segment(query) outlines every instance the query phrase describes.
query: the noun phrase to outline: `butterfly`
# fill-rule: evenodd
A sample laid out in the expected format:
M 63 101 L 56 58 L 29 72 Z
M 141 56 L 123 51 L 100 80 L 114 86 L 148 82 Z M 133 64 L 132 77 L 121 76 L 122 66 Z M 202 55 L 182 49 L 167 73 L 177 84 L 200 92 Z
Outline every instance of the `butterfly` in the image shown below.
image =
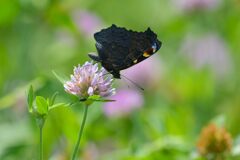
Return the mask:
M 143 32 L 138 32 L 125 29 L 127 28 L 119 27 L 113 24 L 113 25 L 94 34 L 94 37 L 96 41 L 96 48 L 99 55 L 92 54 L 88 54 L 90 58 L 96 61 L 101 63 L 101 64 L 108 72 L 112 74 L 114 78 L 121 79 L 120 71 L 128 68 L 146 59 L 155 53 L 161 48 L 162 42 L 157 39 L 157 35 L 149 28 Z

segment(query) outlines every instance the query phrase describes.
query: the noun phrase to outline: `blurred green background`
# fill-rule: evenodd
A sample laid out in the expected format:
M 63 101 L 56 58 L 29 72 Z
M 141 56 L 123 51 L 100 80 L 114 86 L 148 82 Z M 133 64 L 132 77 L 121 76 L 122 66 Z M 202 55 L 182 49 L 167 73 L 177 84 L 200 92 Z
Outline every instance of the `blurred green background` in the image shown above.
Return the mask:
M 52 75 L 52 69 L 70 76 L 74 65 L 82 64 L 89 59 L 87 53 L 96 51 L 93 37 L 94 33 L 113 24 L 137 31 L 144 31 L 148 26 L 157 34 L 163 45 L 159 52 L 144 62 L 133 67 L 125 73 L 134 79 L 146 89 L 143 93 L 127 82 L 116 80 L 114 85 L 121 94 L 120 103 L 112 104 L 95 103 L 90 107 L 88 119 L 81 144 L 81 156 L 85 160 L 145 160 L 160 159 L 179 160 L 198 159 L 196 144 L 202 128 L 211 122 L 224 126 L 234 139 L 230 159 L 239 159 L 240 136 L 240 71 L 240 0 L 234 0 L 164 0 L 121 0 L 0 0 L 0 160 L 6 160 L 25 159 L 30 160 L 38 159 L 38 129 L 33 117 L 27 112 L 26 93 L 28 87 L 31 83 L 39 95 L 50 97 L 55 91 L 59 91 L 58 102 L 70 102 L 71 98 L 64 90 L 63 85 Z M 49 114 L 44 130 L 44 159 L 59 160 L 66 160 L 70 158 L 79 128 L 82 116 L 83 106 L 79 104 L 69 108 L 57 108 Z M 126 110 L 121 110 L 121 102 L 125 104 Z M 116 112 L 112 114 L 108 111 L 109 107 Z M 132 91 L 135 96 L 131 96 Z

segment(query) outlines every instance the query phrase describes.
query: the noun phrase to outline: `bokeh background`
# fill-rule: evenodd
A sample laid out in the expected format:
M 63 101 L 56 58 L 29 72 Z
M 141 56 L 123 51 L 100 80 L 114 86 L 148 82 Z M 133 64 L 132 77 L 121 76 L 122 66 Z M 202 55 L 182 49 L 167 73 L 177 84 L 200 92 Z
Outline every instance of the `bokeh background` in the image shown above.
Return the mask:
M 198 140 L 202 129 L 211 123 L 225 128 L 232 138 L 232 145 L 228 153 L 227 159 L 239 160 L 240 144 L 240 71 L 240 0 L 120 0 L 0 0 L 0 160 L 13 160 L 20 159 L 33 160 L 38 159 L 38 130 L 34 118 L 27 112 L 26 94 L 29 84 L 33 85 L 37 95 L 48 97 L 58 90 L 57 102 L 71 102 L 71 97 L 64 90 L 62 84 L 54 77 L 52 70 L 68 75 L 72 73 L 73 66 L 83 63 L 89 59 L 87 53 L 96 51 L 93 33 L 114 24 L 138 31 L 143 31 L 150 26 L 164 44 L 158 53 L 141 63 L 122 72 L 122 73 L 142 86 L 146 90 L 142 92 L 130 83 L 123 80 L 114 80 L 117 93 L 113 98 L 118 102 L 110 103 L 94 103 L 89 110 L 89 115 L 81 144 L 81 157 L 85 160 L 151 160 L 155 159 L 178 160 L 201 159 L 198 150 Z M 70 159 L 80 125 L 83 109 L 82 105 L 78 104 L 68 108 L 57 108 L 49 113 L 44 130 L 44 159 L 59 160 L 66 160 Z

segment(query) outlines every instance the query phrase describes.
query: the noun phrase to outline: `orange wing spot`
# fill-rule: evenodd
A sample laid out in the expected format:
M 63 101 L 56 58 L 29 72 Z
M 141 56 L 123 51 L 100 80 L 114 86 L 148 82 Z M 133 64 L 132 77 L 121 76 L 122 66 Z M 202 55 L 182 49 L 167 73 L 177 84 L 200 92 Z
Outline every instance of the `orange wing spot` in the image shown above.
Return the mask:
M 144 52 L 143 56 L 145 57 L 149 57 L 151 55 L 147 52 Z

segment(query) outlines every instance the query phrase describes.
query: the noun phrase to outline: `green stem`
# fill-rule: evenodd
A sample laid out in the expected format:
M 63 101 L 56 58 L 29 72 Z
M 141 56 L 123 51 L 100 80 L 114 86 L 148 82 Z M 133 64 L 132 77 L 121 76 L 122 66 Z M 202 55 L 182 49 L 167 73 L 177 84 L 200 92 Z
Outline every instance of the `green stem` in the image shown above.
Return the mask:
M 75 146 L 72 158 L 72 160 L 75 160 L 77 155 L 78 155 L 78 152 L 81 139 L 83 131 L 87 116 L 88 108 L 89 108 L 87 104 L 85 107 L 84 114 L 81 126 L 78 137 L 77 142 Z
M 42 135 L 43 127 L 39 127 L 40 131 L 40 160 L 43 160 L 43 144 Z

